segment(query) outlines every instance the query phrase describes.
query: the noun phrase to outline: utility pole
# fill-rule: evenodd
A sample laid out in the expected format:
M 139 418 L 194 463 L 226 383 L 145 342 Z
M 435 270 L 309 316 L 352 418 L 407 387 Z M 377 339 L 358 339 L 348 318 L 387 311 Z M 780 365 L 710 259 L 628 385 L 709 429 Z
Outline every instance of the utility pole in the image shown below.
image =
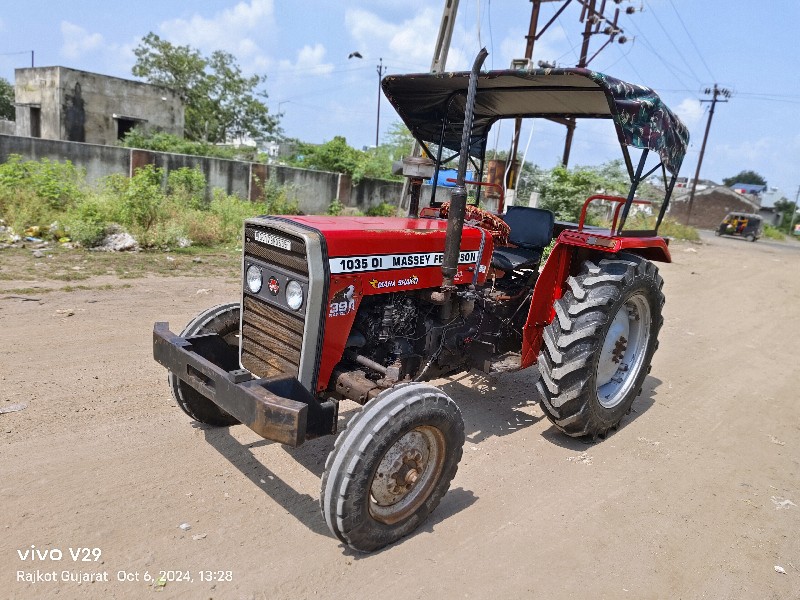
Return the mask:
M 619 8 L 615 9 L 613 19 L 609 20 L 604 14 L 606 7 L 607 0 L 600 0 L 600 8 L 597 10 L 597 0 L 577 0 L 582 6 L 580 21 L 584 23 L 583 41 L 577 67 L 584 68 L 609 44 L 613 42 L 618 34 L 622 34 L 623 30 L 618 26 Z M 540 38 L 573 0 L 557 0 L 564 2 L 552 18 L 542 27 L 537 29 L 541 3 L 556 1 L 556 0 L 531 0 L 532 4 L 531 18 L 526 43 L 525 59 L 529 62 L 533 55 L 534 42 Z M 562 162 L 565 166 L 568 164 L 575 127 L 575 120 L 561 118 L 552 120 L 566 126 L 567 132 Z M 509 158 L 513 166 L 517 155 L 521 123 L 521 119 L 515 119 L 515 129 Z M 589 56 L 589 43 L 592 35 L 603 34 L 608 36 L 607 40 L 593 55 Z M 625 10 L 626 14 L 633 14 L 637 9 L 629 5 Z M 624 35 L 619 35 L 618 42 L 622 44 L 628 41 Z M 620 4 L 621 0 L 613 0 L 614 4 Z
M 532 59 L 534 44 L 564 10 L 569 5 L 572 0 L 566 0 L 561 7 L 546 25 L 537 31 L 540 10 L 542 2 L 555 1 L 553 0 L 530 0 L 532 4 L 531 15 L 528 34 L 526 36 L 526 45 L 524 57 L 527 64 Z M 505 187 L 516 189 L 516 184 L 513 169 L 517 157 L 522 118 L 516 118 L 514 133 L 512 140 L 511 150 L 509 154 L 509 163 L 512 167 L 508 170 L 508 174 L 509 181 L 504 181 Z
M 613 20 L 609 22 L 604 13 L 606 5 L 606 0 L 601 0 L 599 12 L 596 8 L 596 0 L 579 0 L 583 7 L 580 20 L 585 23 L 580 56 L 576 68 L 586 68 L 593 59 L 609 44 L 614 41 L 615 37 L 624 31 L 618 27 L 618 20 L 620 12 L 619 8 L 615 9 Z M 576 125 L 575 119 L 565 119 L 565 124 L 567 128 L 562 164 L 566 167 L 568 165 L 572 142 Z M 591 36 L 602 33 L 609 36 L 606 41 L 590 58 L 588 55 Z M 632 14 L 637 11 L 634 7 L 630 6 L 626 8 L 626 14 Z M 618 42 L 623 45 L 627 40 L 624 35 L 620 35 Z M 614 0 L 614 4 L 619 4 L 621 0 Z M 608 24 L 601 29 L 603 22 Z
M 798 200 L 800 200 L 800 187 L 799 185 L 795 200 L 792 215 L 790 221 L 789 235 L 794 235 L 794 227 L 796 219 L 798 204 Z
M 445 67 L 457 14 L 459 0 L 445 0 L 444 7 L 439 30 L 430 69 L 430 73 L 438 73 L 443 71 Z M 400 208 L 406 209 L 410 200 L 409 195 L 410 181 L 409 177 L 404 179 L 400 202 Z M 419 157 L 421 154 L 421 146 L 415 139 L 410 157 Z
M 376 129 L 376 136 L 375 147 L 377 148 L 379 144 L 380 111 L 381 97 L 381 82 L 383 73 L 385 68 L 382 64 L 382 56 L 379 60 L 379 65 L 377 66 L 378 82 L 378 93 Z
M 706 127 L 695 174 L 690 193 L 685 224 L 689 225 L 696 188 L 705 151 L 706 145 L 715 108 L 716 102 L 727 102 L 731 96 L 731 92 L 725 88 L 721 88 L 715 83 L 713 89 L 707 88 L 704 91 L 705 94 L 712 94 L 712 100 L 701 100 L 701 102 L 710 102 L 711 104 Z M 723 96 L 726 100 L 720 100 L 718 96 Z

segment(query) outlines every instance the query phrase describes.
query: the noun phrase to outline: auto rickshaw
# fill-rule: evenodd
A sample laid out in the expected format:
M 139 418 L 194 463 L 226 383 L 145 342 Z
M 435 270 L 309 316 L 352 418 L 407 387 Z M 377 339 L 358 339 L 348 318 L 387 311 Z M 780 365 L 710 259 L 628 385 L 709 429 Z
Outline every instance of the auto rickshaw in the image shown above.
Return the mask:
M 718 236 L 722 235 L 741 236 L 754 243 L 758 238 L 762 236 L 763 230 L 762 220 L 760 216 L 755 214 L 739 212 L 730 212 L 724 219 L 715 232 Z

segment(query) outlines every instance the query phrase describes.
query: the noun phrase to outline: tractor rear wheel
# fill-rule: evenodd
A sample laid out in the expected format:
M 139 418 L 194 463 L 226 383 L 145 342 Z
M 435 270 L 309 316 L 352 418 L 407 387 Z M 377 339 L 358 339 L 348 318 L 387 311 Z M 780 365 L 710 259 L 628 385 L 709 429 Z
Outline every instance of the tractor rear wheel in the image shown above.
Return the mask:
M 638 256 L 630 254 L 616 254 L 613 258 L 601 260 L 597 265 L 586 260 L 579 275 L 568 279 L 569 289 L 555 304 L 556 317 L 545 329 L 539 359 L 540 380 L 537 384 L 543 410 L 552 423 L 563 432 L 574 437 L 589 436 L 597 438 L 618 425 L 640 392 L 654 353 L 658 346 L 657 336 L 663 323 L 662 311 L 664 296 L 661 290 L 663 282 L 654 264 Z
M 180 335 L 182 337 L 214 333 L 219 335 L 226 341 L 228 345 L 238 347 L 239 341 L 240 307 L 239 303 L 227 303 L 210 308 L 201 313 L 184 328 Z M 173 397 L 180 408 L 193 419 L 202 423 L 215 426 L 227 426 L 239 423 L 236 419 L 170 372 L 168 378 Z
M 351 421 L 337 440 L 327 460 L 321 487 L 320 505 L 328 527 L 337 538 L 355 551 L 370 552 L 392 543 L 414 531 L 436 507 L 446 492 L 456 472 L 464 441 L 464 426 L 460 411 L 454 402 L 439 389 L 424 383 L 402 384 L 385 391 L 369 402 Z

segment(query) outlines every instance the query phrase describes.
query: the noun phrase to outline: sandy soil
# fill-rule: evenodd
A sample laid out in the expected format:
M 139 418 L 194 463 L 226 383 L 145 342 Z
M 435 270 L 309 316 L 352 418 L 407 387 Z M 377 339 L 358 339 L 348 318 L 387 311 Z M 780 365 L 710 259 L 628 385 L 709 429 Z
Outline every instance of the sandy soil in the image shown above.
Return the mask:
M 38 301 L 24 301 L 2 293 L 26 282 L 0 281 L 0 410 L 24 401 L 28 408 L 0 416 L 0 596 L 14 598 L 205 598 L 633 598 L 800 598 L 800 359 L 795 351 L 800 333 L 800 246 L 707 237 L 702 245 L 674 244 L 674 263 L 661 266 L 667 299 L 660 348 L 643 393 L 617 433 L 594 445 L 565 438 L 552 428 L 535 402 L 531 384 L 538 375 L 535 368 L 491 382 L 471 374 L 440 382 L 464 412 L 468 437 L 463 460 L 450 492 L 426 525 L 414 535 L 373 555 L 353 555 L 329 534 L 318 509 L 319 480 L 332 438 L 317 440 L 295 450 L 263 441 L 243 425 L 221 430 L 196 427 L 171 401 L 164 370 L 151 359 L 151 323 L 168 319 L 176 331 L 204 307 L 238 298 L 235 280 L 152 277 L 128 281 L 132 288 L 48 293 Z M 92 583 L 64 582 L 61 577 L 95 575 L 109 579 Z M 55 571 L 56 582 L 17 581 L 38 571 L 42 580 Z M 162 570 L 170 580 L 163 588 L 152 584 Z

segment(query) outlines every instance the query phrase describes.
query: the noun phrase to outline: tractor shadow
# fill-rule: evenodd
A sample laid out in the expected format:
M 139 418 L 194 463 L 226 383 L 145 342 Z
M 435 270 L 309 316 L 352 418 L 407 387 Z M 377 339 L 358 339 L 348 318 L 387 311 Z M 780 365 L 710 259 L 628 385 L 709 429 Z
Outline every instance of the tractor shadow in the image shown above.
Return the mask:
M 475 372 L 466 373 L 437 382 L 442 390 L 455 399 L 464 417 L 466 441 L 477 445 L 494 436 L 500 437 L 517 433 L 546 419 L 538 405 L 539 398 L 534 386 L 539 376 L 537 369 L 528 369 L 515 373 L 507 374 L 500 378 L 491 378 Z M 258 488 L 314 533 L 334 539 L 320 513 L 318 496 L 300 492 L 282 479 L 278 472 L 269 469 L 252 450 L 265 446 L 277 446 L 290 457 L 318 478 L 322 477 L 327 457 L 334 447 L 335 435 L 309 440 L 297 449 L 261 439 L 245 444 L 234 436 L 229 428 L 220 428 L 195 425 L 203 431 L 206 442 Z M 440 505 L 423 525 L 406 539 L 425 533 L 432 533 L 437 525 L 461 512 L 476 502 L 478 498 L 472 491 L 454 487 L 445 495 Z M 649 375 L 644 384 L 641 396 L 635 401 L 631 412 L 623 418 L 618 429 L 625 427 L 647 411 L 655 402 L 656 389 L 663 382 Z M 544 438 L 558 446 L 575 451 L 583 451 L 587 446 L 604 440 L 578 439 L 568 437 L 551 425 L 541 433 Z M 348 422 L 360 409 L 355 403 L 341 402 L 338 426 L 340 432 L 344 430 Z M 394 543 L 381 551 L 368 555 L 356 553 L 343 546 L 343 552 L 355 558 L 366 558 L 394 548 Z M 284 477 L 289 470 L 282 469 Z
M 501 377 L 491 377 L 477 371 L 457 375 L 441 381 L 439 387 L 456 401 L 464 419 L 466 441 L 477 445 L 491 437 L 500 437 L 516 433 L 539 422 L 546 417 L 537 407 L 538 401 L 533 385 L 538 378 L 538 373 L 534 368 L 519 372 L 506 374 Z
M 206 442 L 218 452 L 243 475 L 285 510 L 315 533 L 327 537 L 333 538 L 320 514 L 319 497 L 300 492 L 283 480 L 280 475 L 263 464 L 259 458 L 254 455 L 253 449 L 265 446 L 282 446 L 278 443 L 267 440 L 259 440 L 252 443 L 242 443 L 231 434 L 230 428 L 210 428 L 202 426 Z M 332 435 L 308 441 L 298 448 L 283 447 L 284 451 L 309 471 L 321 478 L 328 453 L 332 450 L 335 439 Z
M 629 413 L 623 417 L 617 427 L 610 430 L 603 436 L 594 440 L 590 437 L 578 438 L 571 438 L 551 424 L 546 430 L 542 432 L 542 437 L 557 446 L 575 451 L 585 451 L 587 447 L 593 446 L 602 443 L 632 423 L 654 405 L 657 389 L 663 382 L 658 378 L 648 375 L 643 383 L 641 393 L 634 401 Z
M 540 434 L 548 441 L 558 446 L 572 450 L 585 450 L 587 446 L 600 443 L 631 423 L 654 405 L 658 386 L 663 382 L 659 379 L 650 375 L 645 379 L 640 396 L 635 400 L 630 413 L 624 416 L 617 428 L 610 431 L 603 437 L 593 440 L 589 438 L 571 438 L 550 424 L 539 405 L 540 399 L 535 385 L 540 376 L 538 370 L 534 367 L 517 372 L 505 374 L 500 377 L 491 377 L 476 371 L 452 377 L 439 382 L 439 387 L 456 401 L 464 417 L 466 440 L 476 445 L 492 437 L 500 437 L 517 433 L 542 421 L 549 426 Z

